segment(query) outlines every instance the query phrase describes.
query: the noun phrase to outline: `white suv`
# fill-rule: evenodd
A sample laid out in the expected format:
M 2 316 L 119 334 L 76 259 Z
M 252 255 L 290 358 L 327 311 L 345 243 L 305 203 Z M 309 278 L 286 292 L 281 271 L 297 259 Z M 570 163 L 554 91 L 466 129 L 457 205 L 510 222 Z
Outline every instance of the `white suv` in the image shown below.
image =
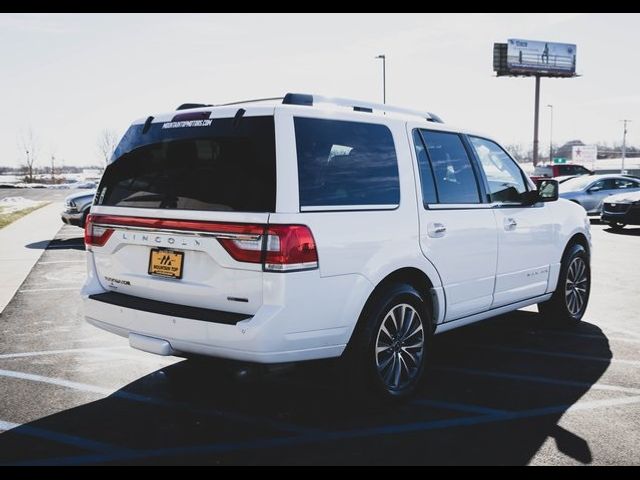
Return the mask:
M 187 105 L 175 112 L 140 119 L 127 130 L 102 178 L 85 231 L 89 275 L 82 290 L 88 322 L 129 339 L 131 347 L 162 355 L 202 355 L 263 363 L 289 362 L 342 356 L 374 390 L 386 397 L 403 397 L 414 391 L 423 373 L 430 336 L 536 303 L 551 320 L 564 324 L 578 323 L 585 312 L 590 290 L 590 231 L 584 208 L 557 198 L 557 182 L 546 179 L 536 188 L 511 157 L 492 139 L 443 124 L 437 116 L 383 105 L 289 93 L 283 99 L 214 106 Z

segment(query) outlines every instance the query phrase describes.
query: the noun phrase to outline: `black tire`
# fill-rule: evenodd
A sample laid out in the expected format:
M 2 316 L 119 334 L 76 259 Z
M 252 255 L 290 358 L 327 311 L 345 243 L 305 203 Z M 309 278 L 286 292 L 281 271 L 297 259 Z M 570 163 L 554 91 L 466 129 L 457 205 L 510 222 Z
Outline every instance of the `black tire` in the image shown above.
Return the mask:
M 538 310 L 550 324 L 563 327 L 575 326 L 579 324 L 587 308 L 590 292 L 591 279 L 590 262 L 589 256 L 584 246 L 577 244 L 572 244 L 566 251 L 562 261 L 560 273 L 556 290 L 550 300 L 538 304 Z
M 347 374 L 348 389 L 353 398 L 358 398 L 364 395 L 370 400 L 379 401 L 396 401 L 406 399 L 416 391 L 423 377 L 432 331 L 432 322 L 431 311 L 426 300 L 415 288 L 407 284 L 395 284 L 388 287 L 367 306 L 361 315 L 351 341 L 343 356 L 343 360 Z M 392 325 L 396 323 L 397 317 L 402 317 L 407 329 L 398 328 L 394 333 Z M 385 349 L 378 352 L 377 347 Z M 385 321 L 385 329 L 381 328 Z
M 608 222 L 608 226 L 614 231 L 621 231 L 626 225 L 627 224 L 616 222 Z

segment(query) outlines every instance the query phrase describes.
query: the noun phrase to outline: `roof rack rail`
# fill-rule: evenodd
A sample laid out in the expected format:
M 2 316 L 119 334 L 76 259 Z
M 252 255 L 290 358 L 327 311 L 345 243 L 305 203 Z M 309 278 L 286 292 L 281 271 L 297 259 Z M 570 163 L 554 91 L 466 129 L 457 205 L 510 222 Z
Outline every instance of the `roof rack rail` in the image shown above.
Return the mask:
M 217 104 L 213 106 L 229 106 L 241 104 L 260 102 L 267 101 L 272 101 L 283 100 L 284 97 L 265 97 L 267 98 L 262 98 L 247 100 L 238 101 L 221 104 Z
M 178 106 L 176 110 L 181 110 L 199 108 L 211 106 L 213 106 L 209 104 L 193 103 L 185 103 Z
M 371 112 L 374 110 L 390 113 L 397 113 L 414 116 L 434 122 L 440 123 L 444 123 L 440 117 L 430 112 L 425 112 L 399 107 L 389 105 L 335 97 L 328 97 L 320 95 L 295 93 L 287 93 L 283 99 L 283 104 L 296 105 L 312 106 L 316 104 L 328 104 L 350 108 L 355 111 L 366 112 Z

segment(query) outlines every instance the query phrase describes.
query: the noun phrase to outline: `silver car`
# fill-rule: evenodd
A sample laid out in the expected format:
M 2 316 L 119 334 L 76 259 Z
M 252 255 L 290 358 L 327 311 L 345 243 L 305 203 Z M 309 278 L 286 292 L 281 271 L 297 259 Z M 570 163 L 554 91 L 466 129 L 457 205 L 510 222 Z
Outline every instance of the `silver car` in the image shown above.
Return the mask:
M 95 189 L 81 191 L 68 196 L 65 200 L 65 209 L 61 214 L 62 221 L 67 224 L 84 228 L 86 219 L 93 201 L 96 191 Z
M 610 195 L 627 192 L 640 191 L 640 178 L 616 174 L 605 174 L 603 175 L 586 175 L 573 178 L 562 183 L 559 187 L 559 196 L 579 204 L 586 210 L 589 215 L 600 215 L 603 200 Z

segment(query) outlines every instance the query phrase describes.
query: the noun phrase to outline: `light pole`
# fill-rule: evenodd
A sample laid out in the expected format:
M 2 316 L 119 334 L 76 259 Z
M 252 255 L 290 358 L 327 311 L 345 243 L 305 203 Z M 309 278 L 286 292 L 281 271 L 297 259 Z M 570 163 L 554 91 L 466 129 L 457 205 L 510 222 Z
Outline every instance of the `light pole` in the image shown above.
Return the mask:
M 626 146 L 627 123 L 631 122 L 631 120 L 625 119 L 624 120 L 620 120 L 622 121 L 624 126 L 623 129 L 623 134 L 622 153 L 621 174 L 625 174 L 625 168 Z
M 549 163 L 551 164 L 553 161 L 553 155 L 552 157 L 553 151 L 552 141 L 553 127 L 553 105 L 548 103 L 547 107 L 550 108 L 550 133 L 549 154 Z
M 375 57 L 377 59 L 382 59 L 383 69 L 383 104 L 386 104 L 386 55 L 382 54 Z

